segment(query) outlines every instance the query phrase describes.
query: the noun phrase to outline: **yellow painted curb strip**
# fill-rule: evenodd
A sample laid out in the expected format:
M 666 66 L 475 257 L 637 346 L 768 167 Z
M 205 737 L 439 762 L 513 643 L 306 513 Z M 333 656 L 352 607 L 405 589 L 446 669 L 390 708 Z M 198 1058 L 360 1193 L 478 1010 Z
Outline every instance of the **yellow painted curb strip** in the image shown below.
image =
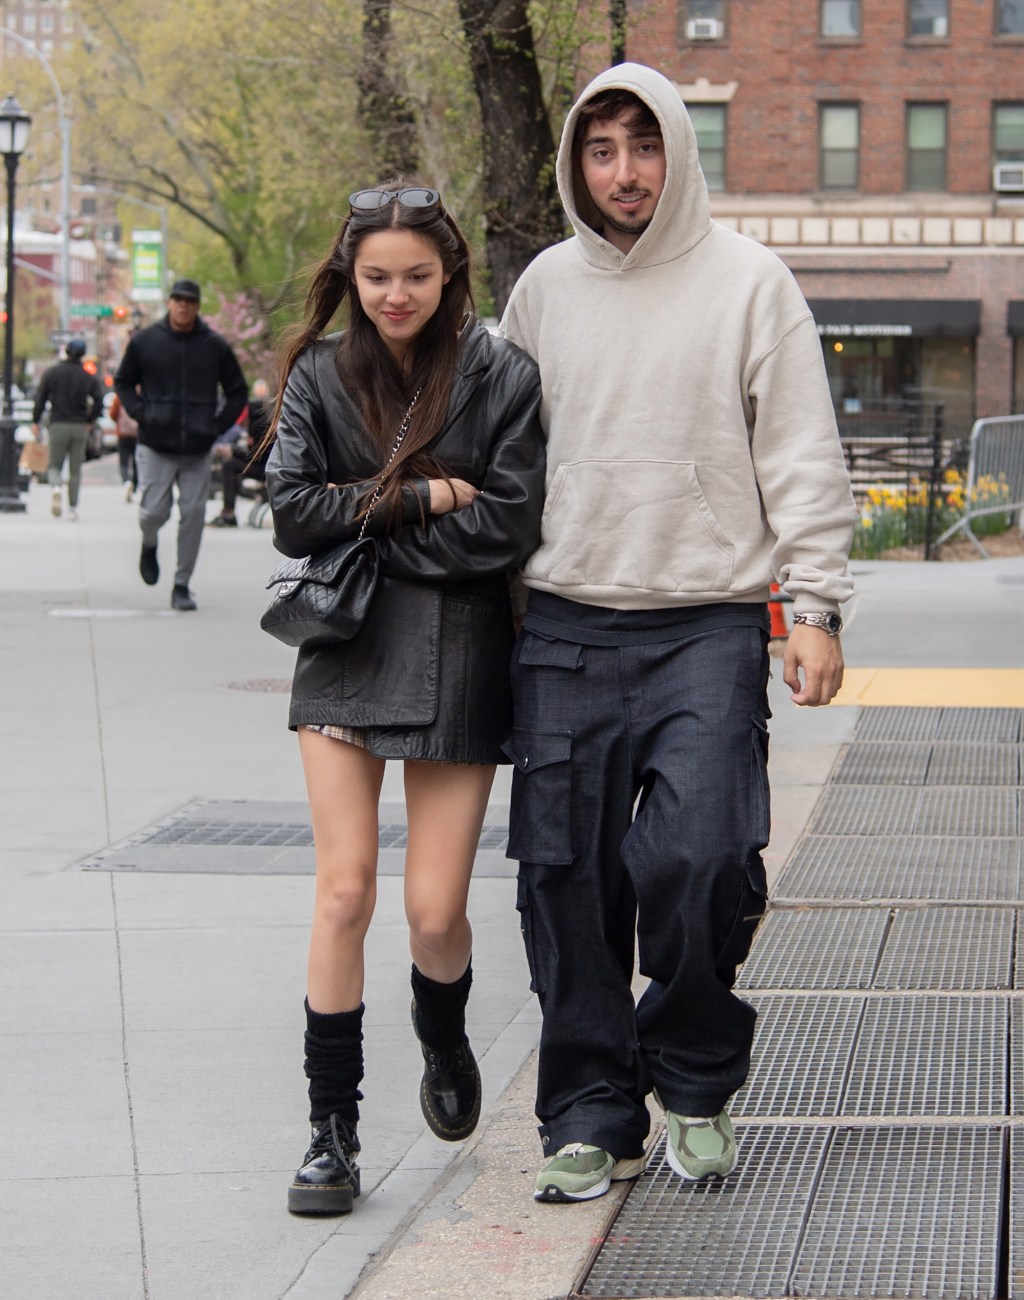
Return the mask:
M 1024 707 L 1024 670 L 996 669 L 846 668 L 842 690 L 832 704 L 868 707 L 879 706 L 955 707 L 993 708 Z

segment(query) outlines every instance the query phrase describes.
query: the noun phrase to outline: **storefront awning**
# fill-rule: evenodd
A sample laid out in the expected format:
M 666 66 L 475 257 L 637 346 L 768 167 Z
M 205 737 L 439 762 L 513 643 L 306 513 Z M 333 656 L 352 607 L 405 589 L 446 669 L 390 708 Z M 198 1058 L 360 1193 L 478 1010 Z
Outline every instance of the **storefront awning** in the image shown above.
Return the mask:
M 820 335 L 847 337 L 976 337 L 980 331 L 980 301 L 973 300 L 810 299 L 809 304 Z
M 1013 336 L 1024 336 L 1024 301 L 1015 300 L 1008 302 L 1007 323 L 1007 332 Z

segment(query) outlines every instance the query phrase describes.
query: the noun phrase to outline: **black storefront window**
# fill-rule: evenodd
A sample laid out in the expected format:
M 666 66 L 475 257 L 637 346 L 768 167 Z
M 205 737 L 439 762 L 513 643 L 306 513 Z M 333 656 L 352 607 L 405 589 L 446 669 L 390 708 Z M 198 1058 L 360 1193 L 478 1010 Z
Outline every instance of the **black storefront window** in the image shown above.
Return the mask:
M 975 339 L 980 327 L 980 304 L 971 301 L 905 302 L 886 300 L 814 300 L 810 303 L 821 337 L 826 368 L 841 430 L 862 426 L 872 413 L 901 403 L 926 405 L 930 410 L 941 404 L 947 435 L 965 438 L 974 419 L 975 365 Z

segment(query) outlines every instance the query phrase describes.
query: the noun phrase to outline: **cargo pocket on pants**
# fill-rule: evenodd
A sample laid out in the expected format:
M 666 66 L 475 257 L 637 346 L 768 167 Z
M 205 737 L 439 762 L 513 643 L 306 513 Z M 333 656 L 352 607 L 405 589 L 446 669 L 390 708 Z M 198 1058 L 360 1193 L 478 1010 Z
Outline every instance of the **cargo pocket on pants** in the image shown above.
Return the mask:
M 716 958 L 716 973 L 730 987 L 734 984 L 737 968 L 748 956 L 755 933 L 767 907 L 767 890 L 766 875 L 760 852 L 768 843 L 770 832 L 770 792 L 767 772 L 768 732 L 764 719 L 755 714 L 752 718 L 753 727 L 751 752 L 749 849 L 741 884 L 737 909 L 728 934 Z
M 506 857 L 524 862 L 564 866 L 572 861 L 570 817 L 572 732 L 543 732 L 514 728 L 512 738 L 501 748 L 514 765 L 510 807 L 509 837 Z

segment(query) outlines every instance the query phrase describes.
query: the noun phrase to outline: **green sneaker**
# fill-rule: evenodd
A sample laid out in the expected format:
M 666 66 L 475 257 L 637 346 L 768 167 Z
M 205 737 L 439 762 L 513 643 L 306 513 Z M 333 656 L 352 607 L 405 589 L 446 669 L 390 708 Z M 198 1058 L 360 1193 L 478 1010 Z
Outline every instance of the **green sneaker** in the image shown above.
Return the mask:
M 666 1156 L 671 1167 L 682 1179 L 694 1181 L 713 1175 L 726 1176 L 735 1170 L 738 1158 L 734 1133 L 728 1113 L 723 1109 L 718 1115 L 708 1118 L 683 1116 L 666 1110 L 667 1133 Z
M 616 1164 L 614 1157 L 603 1149 L 582 1143 L 571 1143 L 562 1147 L 555 1156 L 547 1161 L 537 1176 L 534 1195 L 535 1200 L 560 1202 L 589 1200 L 603 1195 L 609 1190 L 612 1172 Z

